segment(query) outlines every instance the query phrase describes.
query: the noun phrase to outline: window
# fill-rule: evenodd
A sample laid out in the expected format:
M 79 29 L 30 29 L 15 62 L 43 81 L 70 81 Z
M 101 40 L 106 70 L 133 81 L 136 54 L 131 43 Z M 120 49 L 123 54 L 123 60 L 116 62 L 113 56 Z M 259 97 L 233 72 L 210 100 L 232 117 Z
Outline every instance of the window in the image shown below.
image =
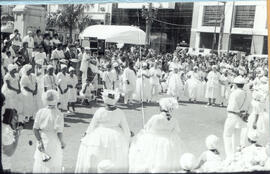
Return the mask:
M 235 20 L 234 25 L 235 28 L 253 28 L 255 13 L 256 6 L 255 5 L 253 6 L 236 6 Z
M 218 26 L 220 25 L 220 21 L 224 10 L 224 6 L 204 6 L 203 21 L 203 26 Z

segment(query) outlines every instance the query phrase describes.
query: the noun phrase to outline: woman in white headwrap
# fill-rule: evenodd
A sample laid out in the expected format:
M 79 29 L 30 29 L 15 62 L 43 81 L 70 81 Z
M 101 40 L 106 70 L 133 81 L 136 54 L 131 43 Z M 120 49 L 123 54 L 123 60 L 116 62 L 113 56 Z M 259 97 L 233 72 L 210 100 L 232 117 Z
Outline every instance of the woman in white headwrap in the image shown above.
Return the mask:
M 6 108 L 16 109 L 18 113 L 19 117 L 19 121 L 22 121 L 23 118 L 21 118 L 22 110 L 23 109 L 21 101 L 21 92 L 19 80 L 19 76 L 17 74 L 17 66 L 13 64 L 9 64 L 8 67 L 8 72 L 4 77 L 4 84 L 2 88 L 2 92 L 4 95 L 6 99 L 5 104 Z
M 74 113 L 75 111 L 75 103 L 77 100 L 77 91 L 78 79 L 76 75 L 75 74 L 76 72 L 74 68 L 72 67 L 69 68 L 68 84 L 70 87 L 68 91 L 68 112 L 70 111 L 69 108 L 71 106 L 73 110 Z
M 148 63 L 144 62 L 142 64 L 142 69 L 139 69 L 137 74 L 136 87 L 136 91 L 135 98 L 140 101 L 145 102 L 149 102 L 151 98 L 151 94 L 150 77 L 149 70 L 147 68 L 147 64 Z
M 170 96 L 177 98 L 178 101 L 183 95 L 184 93 L 184 84 L 181 78 L 181 74 L 178 71 L 179 68 L 175 65 L 173 65 L 171 66 L 172 70 L 169 75 L 167 79 L 168 88 L 167 93 Z
M 21 89 L 23 102 L 22 101 L 23 107 L 23 114 L 26 118 L 24 119 L 28 120 L 28 118 L 32 118 L 34 117 L 37 110 L 37 105 L 35 101 L 35 98 L 37 94 L 38 86 L 36 79 L 36 77 L 31 73 L 32 71 L 32 65 L 28 64 L 25 64 L 22 71 L 22 76 L 20 82 Z
M 180 170 L 179 159 L 181 155 L 184 150 L 183 148 L 182 141 L 179 134 L 180 133 L 180 129 L 176 118 L 171 116 L 173 109 L 177 108 L 178 106 L 177 100 L 174 98 L 163 98 L 159 100 L 160 110 L 160 114 L 155 115 L 150 118 L 146 124 L 144 129 L 139 132 L 134 138 L 131 144 L 129 155 L 129 172 L 133 173 L 158 172 L 166 172 L 176 171 Z
M 52 65 L 48 65 L 47 69 L 47 73 L 44 77 L 44 92 L 46 92 L 46 91 L 51 89 L 56 90 L 57 90 L 57 83 L 56 78 L 54 74 L 54 67 Z
M 220 94 L 220 75 L 217 70 L 217 66 L 215 65 L 212 66 L 212 71 L 209 72 L 207 76 L 206 92 L 205 96 L 209 101 L 208 100 L 208 105 L 215 105 L 216 103 L 216 99 L 219 98 Z
M 104 90 L 102 95 L 105 106 L 100 108 L 96 111 L 86 132 L 84 137 L 81 140 L 81 144 L 79 149 L 75 173 L 96 173 L 98 165 L 101 161 L 106 160 L 111 160 L 114 164 L 114 172 L 128 172 L 128 152 L 129 146 L 130 132 L 128 124 L 123 111 L 116 107 L 116 104 L 119 99 L 120 95 L 119 93 L 111 90 Z
M 36 59 L 35 62 L 36 62 L 35 71 L 36 80 L 38 85 L 38 89 L 37 94 L 35 97 L 35 101 L 37 104 L 37 110 L 38 110 L 44 107 L 41 97 L 44 91 L 44 68 L 43 64 L 44 60 L 42 59 Z
M 61 64 L 61 72 L 58 73 L 56 78 L 57 80 L 56 79 L 58 86 L 58 90 L 60 99 L 59 100 L 60 104 L 59 109 L 63 111 L 63 110 L 67 110 L 68 98 L 68 91 L 69 87 L 68 84 L 68 80 L 69 80 L 66 71 L 67 73 L 67 66 L 63 64 Z
M 193 71 L 189 71 L 190 77 L 186 82 L 188 93 L 189 101 L 196 102 L 199 97 L 199 94 L 198 94 L 201 81 L 200 80 L 200 74 L 198 72 L 198 67 L 196 66 L 194 66 Z
M 221 169 L 221 165 L 222 159 L 221 161 L 220 153 L 218 150 L 218 137 L 215 135 L 209 135 L 206 139 L 205 143 L 208 150 L 202 153 L 199 159 L 199 163 L 197 167 L 195 168 L 201 168 L 199 169 L 203 172 L 217 172 Z
M 36 150 L 34 154 L 34 158 L 33 173 L 60 173 L 62 169 L 63 150 L 65 146 L 63 139 L 64 118 L 62 113 L 58 110 L 57 105 L 59 98 L 58 92 L 54 90 L 49 90 L 42 95 L 42 99 L 46 107 L 38 111 L 36 115 L 35 121 L 33 127 L 34 134 L 37 140 L 37 145 Z
M 195 164 L 196 166 L 196 161 L 195 156 L 191 153 L 186 153 L 182 155 L 180 159 L 180 165 L 182 169 L 183 170 L 178 172 L 180 173 L 190 173 L 194 172 Z

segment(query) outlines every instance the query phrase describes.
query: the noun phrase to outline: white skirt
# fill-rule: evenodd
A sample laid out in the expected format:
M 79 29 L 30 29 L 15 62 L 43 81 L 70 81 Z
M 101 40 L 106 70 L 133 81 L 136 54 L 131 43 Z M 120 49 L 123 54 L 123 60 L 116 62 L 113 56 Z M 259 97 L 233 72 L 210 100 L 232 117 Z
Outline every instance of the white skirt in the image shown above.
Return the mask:
M 87 135 L 81 140 L 81 144 L 79 149 L 77 161 L 76 166 L 75 173 L 97 173 L 97 167 L 99 163 L 103 160 L 111 160 L 114 165 L 113 172 L 124 172 L 124 173 L 128 172 L 128 156 L 129 142 L 125 135 L 119 127 L 109 128 L 101 127 L 97 127 L 94 131 Z
M 179 136 L 176 132 L 154 133 L 147 132 L 143 129 L 133 140 L 130 148 L 129 157 L 129 172 L 135 173 L 140 172 L 138 173 L 145 172 L 165 172 L 176 171 L 180 170 L 179 160 L 183 152 L 185 152 L 183 148 L 182 142 Z
M 77 92 L 76 88 L 70 88 L 68 91 L 68 102 L 76 102 L 77 100 Z

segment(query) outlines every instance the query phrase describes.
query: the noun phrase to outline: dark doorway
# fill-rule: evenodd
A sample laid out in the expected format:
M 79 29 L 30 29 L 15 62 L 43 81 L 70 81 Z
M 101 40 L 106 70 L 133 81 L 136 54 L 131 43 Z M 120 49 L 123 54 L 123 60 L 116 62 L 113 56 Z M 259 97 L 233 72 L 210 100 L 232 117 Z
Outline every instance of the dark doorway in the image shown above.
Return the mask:
M 200 46 L 198 47 L 203 48 L 212 49 L 213 43 L 214 45 L 214 50 L 217 50 L 218 46 L 219 33 L 218 35 L 218 33 L 214 34 L 216 33 L 200 33 Z
M 231 38 L 231 46 L 230 50 L 236 51 L 240 51 L 245 52 L 248 54 L 250 54 L 252 41 L 252 36 L 248 35 L 232 35 Z

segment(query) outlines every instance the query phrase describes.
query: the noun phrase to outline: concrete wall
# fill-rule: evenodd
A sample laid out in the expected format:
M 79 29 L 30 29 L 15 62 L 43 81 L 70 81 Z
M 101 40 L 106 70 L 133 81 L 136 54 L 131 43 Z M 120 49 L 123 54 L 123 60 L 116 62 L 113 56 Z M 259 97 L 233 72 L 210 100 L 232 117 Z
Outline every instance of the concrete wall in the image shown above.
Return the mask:
M 255 15 L 253 28 L 236 28 L 232 27 L 232 31 L 231 34 L 238 34 L 253 35 L 253 41 L 252 41 L 255 45 L 255 49 L 251 47 L 251 53 L 261 54 L 263 45 L 263 36 L 268 36 L 267 29 L 267 13 L 266 0 L 259 0 L 255 1 L 236 1 L 234 6 L 241 5 L 256 5 Z M 194 6 L 192 26 L 191 33 L 190 42 L 190 46 L 194 48 L 198 48 L 200 40 L 201 39 L 197 38 L 201 36 L 198 33 L 202 32 L 211 33 L 217 32 L 218 34 L 220 30 L 220 26 L 214 27 L 210 27 L 202 26 L 204 6 L 211 6 L 224 5 L 220 2 L 194 2 Z M 233 11 L 233 2 L 226 2 L 225 11 L 225 16 L 224 31 L 222 49 L 225 50 L 228 48 L 229 40 L 229 36 Z

